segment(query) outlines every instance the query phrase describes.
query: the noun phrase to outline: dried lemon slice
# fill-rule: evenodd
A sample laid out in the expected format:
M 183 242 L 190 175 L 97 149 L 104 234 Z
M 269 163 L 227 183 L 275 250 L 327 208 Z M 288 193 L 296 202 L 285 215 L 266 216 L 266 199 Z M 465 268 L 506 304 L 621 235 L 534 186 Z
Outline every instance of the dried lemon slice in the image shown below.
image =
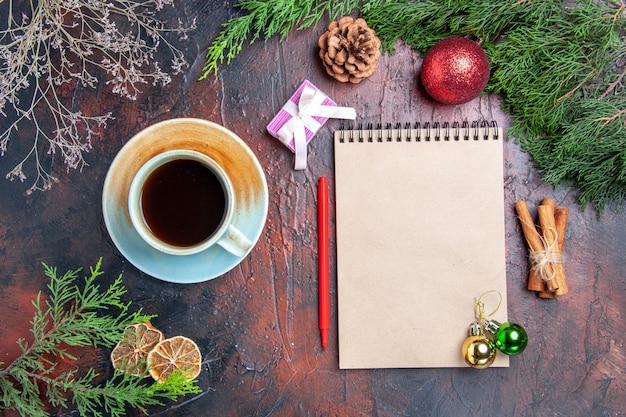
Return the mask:
M 183 375 L 188 379 L 192 379 L 198 376 L 201 370 L 201 354 L 199 349 L 194 341 L 184 336 L 177 336 L 163 340 L 158 343 L 148 354 L 149 373 L 157 381 L 162 382 L 171 374 L 175 371 L 180 370 Z
M 163 333 L 154 327 L 148 322 L 135 324 L 126 327 L 123 339 L 114 348 L 111 353 L 111 361 L 115 369 L 122 370 L 137 376 L 145 375 L 147 364 L 146 360 L 141 363 L 142 359 L 147 358 L 148 354 L 158 343 L 164 339 Z

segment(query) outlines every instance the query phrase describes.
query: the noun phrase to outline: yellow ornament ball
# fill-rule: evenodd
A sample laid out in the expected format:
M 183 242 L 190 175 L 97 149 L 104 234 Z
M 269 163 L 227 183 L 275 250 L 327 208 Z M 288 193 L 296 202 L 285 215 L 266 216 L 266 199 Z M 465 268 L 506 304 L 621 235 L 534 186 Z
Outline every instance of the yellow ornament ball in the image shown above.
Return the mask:
M 488 367 L 495 361 L 496 355 L 496 350 L 495 346 L 491 340 L 484 336 L 470 336 L 464 341 L 462 348 L 462 354 L 465 361 L 471 367 L 478 369 L 483 369 Z

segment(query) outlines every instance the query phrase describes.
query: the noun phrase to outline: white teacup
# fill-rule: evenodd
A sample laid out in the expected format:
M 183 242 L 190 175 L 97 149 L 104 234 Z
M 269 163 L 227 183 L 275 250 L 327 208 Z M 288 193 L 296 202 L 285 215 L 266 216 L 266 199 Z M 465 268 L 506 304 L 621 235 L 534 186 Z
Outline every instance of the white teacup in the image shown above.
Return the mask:
M 174 255 L 189 255 L 203 251 L 217 244 L 235 256 L 244 257 L 252 245 L 251 240 L 232 224 L 235 208 L 235 194 L 233 186 L 225 171 L 216 161 L 197 151 L 180 149 L 163 152 L 148 160 L 138 171 L 132 181 L 128 196 L 128 205 L 131 221 L 135 229 L 145 242 L 162 252 Z

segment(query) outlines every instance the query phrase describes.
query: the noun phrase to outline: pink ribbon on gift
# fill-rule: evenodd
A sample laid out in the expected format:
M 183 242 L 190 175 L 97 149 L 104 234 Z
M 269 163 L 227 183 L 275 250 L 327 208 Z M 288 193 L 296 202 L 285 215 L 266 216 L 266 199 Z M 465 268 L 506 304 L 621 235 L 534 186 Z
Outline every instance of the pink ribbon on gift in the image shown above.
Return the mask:
M 327 97 L 323 92 L 308 84 L 303 87 L 302 93 L 297 105 L 293 101 L 288 101 L 282 109 L 292 116 L 277 132 L 277 137 L 283 144 L 289 145 L 293 138 L 294 142 L 295 162 L 294 169 L 299 170 L 307 169 L 307 144 L 305 128 L 315 133 L 322 125 L 313 117 L 318 117 L 356 120 L 356 113 L 355 108 L 323 105 L 322 103 Z

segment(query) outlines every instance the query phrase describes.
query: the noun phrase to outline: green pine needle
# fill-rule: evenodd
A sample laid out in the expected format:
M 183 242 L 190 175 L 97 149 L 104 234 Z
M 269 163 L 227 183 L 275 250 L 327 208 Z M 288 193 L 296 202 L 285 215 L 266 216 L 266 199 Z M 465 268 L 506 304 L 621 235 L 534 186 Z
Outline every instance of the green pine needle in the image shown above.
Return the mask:
M 578 200 L 584 208 L 589 203 L 601 213 L 609 204 L 620 205 L 626 198 L 626 149 L 624 135 L 626 102 L 624 72 L 626 64 L 626 45 L 624 30 L 626 5 L 621 1 L 605 1 L 581 0 L 574 2 L 554 1 L 505 1 L 492 0 L 450 1 L 444 4 L 403 0 L 389 2 L 368 10 L 364 17 L 384 41 L 384 47 L 390 49 L 398 38 L 417 50 L 424 52 L 439 39 L 454 35 L 468 36 L 480 40 L 490 60 L 491 76 L 486 91 L 498 94 L 504 101 L 504 109 L 513 116 L 510 134 L 518 139 L 524 149 L 530 154 L 545 180 L 555 186 L 571 184 L 579 189 Z
M 626 123 L 626 37 L 624 30 L 626 23 L 626 0 L 578 0 L 574 1 L 550 0 L 450 0 L 446 1 L 390 0 L 355 1 L 287 0 L 239 1 L 238 7 L 247 14 L 231 19 L 209 49 L 202 79 L 218 70 L 219 65 L 230 62 L 241 50 L 246 39 L 269 38 L 278 33 L 283 40 L 291 31 L 315 25 L 324 17 L 331 20 L 357 9 L 381 39 L 383 51 L 393 53 L 395 42 L 399 39 L 423 54 L 438 40 L 455 35 L 479 39 L 491 63 L 491 76 L 486 90 L 502 97 L 505 110 L 513 116 L 510 132 L 530 155 L 546 181 L 555 186 L 572 185 L 579 190 L 578 199 L 584 208 L 589 203 L 601 213 L 608 205 L 621 206 L 626 196 L 626 150 L 624 134 Z
M 260 38 L 266 40 L 277 34 L 282 41 L 293 31 L 315 26 L 326 14 L 333 19 L 339 16 L 350 12 L 359 6 L 360 1 L 352 0 L 346 0 L 342 2 L 333 2 L 314 0 L 243 0 L 236 4 L 238 8 L 248 13 L 234 18 L 223 24 L 223 29 L 208 49 L 206 56 L 207 61 L 200 80 L 207 78 L 211 74 L 217 74 L 220 65 L 224 63 L 229 64 L 233 58 L 239 54 L 246 42 L 252 43 Z
M 103 416 L 103 412 L 114 417 L 124 417 L 129 407 L 144 410 L 151 405 L 162 405 L 164 400 L 173 400 L 180 396 L 200 392 L 195 380 L 190 381 L 179 374 L 173 374 L 163 383 L 153 382 L 149 384 L 144 380 L 127 373 L 115 371 L 113 377 L 99 386 L 95 381 L 99 375 L 92 368 L 80 376 L 78 368 L 59 373 L 57 364 L 59 360 L 77 360 L 67 351 L 67 347 L 78 347 L 111 348 L 122 339 L 127 326 L 148 321 L 156 316 L 142 314 L 141 310 L 130 312 L 131 302 L 123 302 L 122 297 L 126 294 L 121 275 L 104 289 L 97 283 L 101 274 L 101 258 L 81 283 L 79 277 L 81 269 L 71 270 L 59 277 L 56 268 L 44 264 L 45 275 L 50 279 L 48 286 L 48 297 L 44 300 L 41 291 L 33 302 L 36 311 L 30 325 L 34 341 L 30 344 L 24 339 L 17 340 L 22 354 L 5 368 L 0 362 L 0 410 L 13 409 L 22 416 L 47 417 L 49 413 L 44 400 L 51 406 L 66 409 L 74 405 L 83 416 Z

